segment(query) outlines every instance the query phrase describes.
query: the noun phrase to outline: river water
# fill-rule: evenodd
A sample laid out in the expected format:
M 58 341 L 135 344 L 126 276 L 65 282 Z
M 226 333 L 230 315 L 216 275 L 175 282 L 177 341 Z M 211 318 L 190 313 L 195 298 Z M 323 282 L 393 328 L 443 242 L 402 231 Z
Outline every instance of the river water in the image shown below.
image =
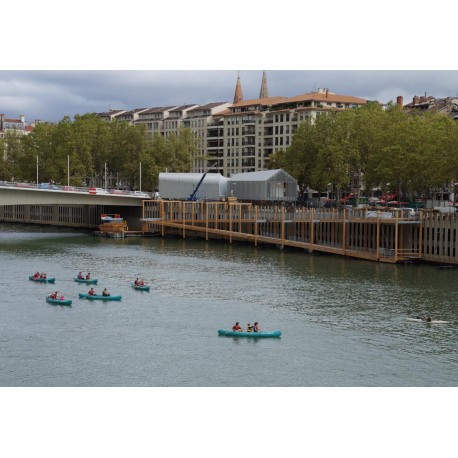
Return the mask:
M 119 240 L 94 237 L 90 234 L 15 225 L 0 225 L 0 386 L 7 387 L 391 387 L 455 387 L 458 382 L 457 339 L 458 335 L 457 270 L 441 270 L 429 265 L 388 265 L 275 248 L 187 239 L 131 237 Z M 230 328 L 236 320 L 244 326 L 257 320 L 263 330 L 282 330 L 281 339 L 251 339 L 219 337 L 216 330 Z M 122 294 L 121 302 L 92 302 L 78 298 L 78 293 L 87 291 L 89 287 L 71 281 L 78 271 L 91 272 L 93 278 L 98 278 L 97 293 L 107 286 L 112 294 Z M 44 298 L 55 289 L 74 301 L 71 307 L 52 306 Z M 435 319 L 450 321 L 445 326 L 410 322 L 405 318 L 429 312 Z M 55 285 L 33 283 L 27 277 L 38 270 L 56 278 Z M 129 282 L 141 275 L 151 286 L 150 293 L 132 290 Z

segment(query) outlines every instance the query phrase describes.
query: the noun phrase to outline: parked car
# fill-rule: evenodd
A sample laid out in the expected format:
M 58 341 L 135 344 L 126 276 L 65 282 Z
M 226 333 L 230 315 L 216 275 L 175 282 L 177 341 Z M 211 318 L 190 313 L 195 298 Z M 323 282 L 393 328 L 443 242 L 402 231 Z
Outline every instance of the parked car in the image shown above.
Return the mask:
M 100 194 L 105 195 L 109 194 L 108 191 L 102 188 L 89 188 L 89 194 Z
M 150 196 L 150 195 L 144 192 L 140 191 L 134 191 L 133 195 L 137 197 L 144 197 L 149 198 Z

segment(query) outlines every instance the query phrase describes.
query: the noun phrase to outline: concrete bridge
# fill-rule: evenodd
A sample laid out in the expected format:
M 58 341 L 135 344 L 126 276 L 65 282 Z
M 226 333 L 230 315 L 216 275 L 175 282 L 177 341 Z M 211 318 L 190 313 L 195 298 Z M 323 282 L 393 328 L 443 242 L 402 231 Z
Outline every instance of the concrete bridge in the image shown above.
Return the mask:
M 117 190 L 107 190 L 96 188 L 79 188 L 68 186 L 60 186 L 44 184 L 39 185 L 23 183 L 0 182 L 0 222 L 13 222 L 41 224 L 46 224 L 54 226 L 64 226 L 96 229 L 101 222 L 100 218 L 102 214 L 119 214 L 126 220 L 130 230 L 141 230 L 140 220 L 142 216 L 143 200 L 151 200 L 151 194 Z

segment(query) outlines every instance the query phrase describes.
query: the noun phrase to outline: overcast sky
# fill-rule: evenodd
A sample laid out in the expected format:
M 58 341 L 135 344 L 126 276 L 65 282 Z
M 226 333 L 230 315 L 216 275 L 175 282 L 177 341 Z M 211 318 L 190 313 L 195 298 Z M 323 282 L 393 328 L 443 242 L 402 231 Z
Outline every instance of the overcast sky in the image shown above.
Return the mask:
M 112 109 L 131 109 L 145 107 L 191 104 L 205 104 L 211 102 L 232 102 L 238 73 L 236 70 L 189 71 L 132 71 L 128 70 L 112 71 L 57 71 L 0 71 L 0 112 L 12 117 L 24 114 L 28 123 L 38 119 L 49 121 L 58 121 L 66 115 L 71 116 L 91 112 L 103 112 Z M 302 71 L 266 70 L 270 96 L 290 97 L 325 87 L 339 94 L 351 95 L 385 103 L 402 95 L 406 104 L 413 96 L 426 94 L 438 97 L 455 96 L 458 92 L 458 71 L 452 71 Z M 244 100 L 258 98 L 263 70 L 240 70 Z
M 77 7 L 45 0 L 40 1 L 22 0 L 20 16 L 15 3 L 9 1 L 2 6 L 2 30 L 3 44 L 0 62 L 0 112 L 11 118 L 23 114 L 28 122 L 35 120 L 59 121 L 63 116 L 119 109 L 227 101 L 232 103 L 238 70 L 245 100 L 258 97 L 263 69 L 266 70 L 270 95 L 290 97 L 322 88 L 341 94 L 360 97 L 385 103 L 402 95 L 406 104 L 414 95 L 455 96 L 458 92 L 458 71 L 456 71 L 453 28 L 446 26 L 453 2 L 444 0 L 422 5 L 421 15 L 395 0 L 386 0 L 379 5 L 358 0 L 336 1 L 310 5 L 298 0 L 284 0 L 280 3 L 234 0 L 216 11 L 212 0 L 156 2 L 137 0 L 134 8 L 128 8 L 126 3 L 80 0 Z M 427 18 L 428 34 L 421 25 Z

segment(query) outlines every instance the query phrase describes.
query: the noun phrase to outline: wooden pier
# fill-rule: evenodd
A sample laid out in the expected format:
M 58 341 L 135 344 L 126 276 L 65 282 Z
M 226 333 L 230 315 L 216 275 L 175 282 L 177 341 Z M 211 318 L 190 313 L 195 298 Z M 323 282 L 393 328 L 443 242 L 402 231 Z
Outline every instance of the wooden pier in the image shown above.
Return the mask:
M 230 244 L 234 241 L 246 241 L 255 244 L 272 244 L 281 248 L 292 247 L 303 249 L 309 252 L 320 252 L 388 263 L 401 263 L 419 261 L 423 256 L 423 235 L 427 212 L 422 212 L 419 217 L 412 217 L 407 210 L 397 209 L 388 209 L 372 210 L 365 208 L 336 210 L 332 209 L 297 208 L 284 206 L 268 207 L 258 206 L 247 203 L 229 202 L 148 201 L 144 201 L 142 222 L 143 231 L 183 237 L 201 237 L 207 240 L 217 238 L 227 240 Z

